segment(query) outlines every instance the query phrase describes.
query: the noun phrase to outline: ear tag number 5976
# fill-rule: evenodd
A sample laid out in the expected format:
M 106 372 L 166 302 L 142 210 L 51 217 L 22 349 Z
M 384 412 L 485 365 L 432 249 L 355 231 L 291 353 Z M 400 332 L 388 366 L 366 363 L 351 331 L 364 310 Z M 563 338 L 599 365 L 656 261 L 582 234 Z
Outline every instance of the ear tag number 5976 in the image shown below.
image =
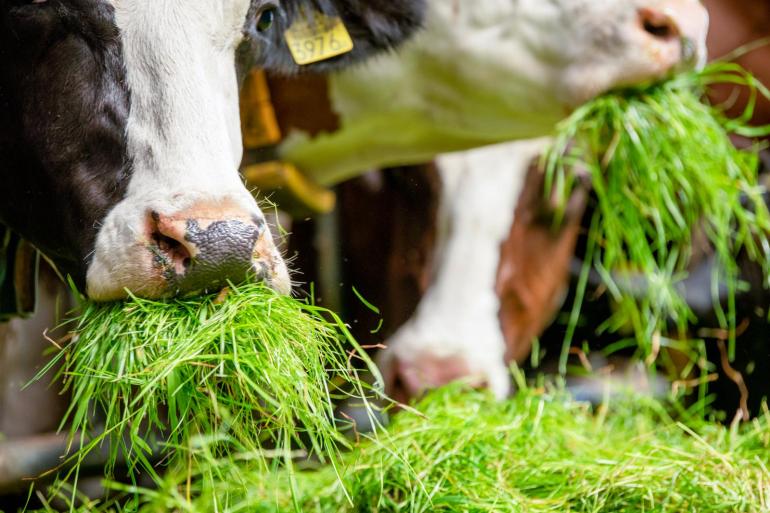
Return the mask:
M 285 33 L 285 37 L 295 62 L 299 65 L 305 65 L 326 60 L 352 51 L 354 47 L 353 41 L 340 17 L 329 17 L 317 12 L 312 15 L 300 17 Z

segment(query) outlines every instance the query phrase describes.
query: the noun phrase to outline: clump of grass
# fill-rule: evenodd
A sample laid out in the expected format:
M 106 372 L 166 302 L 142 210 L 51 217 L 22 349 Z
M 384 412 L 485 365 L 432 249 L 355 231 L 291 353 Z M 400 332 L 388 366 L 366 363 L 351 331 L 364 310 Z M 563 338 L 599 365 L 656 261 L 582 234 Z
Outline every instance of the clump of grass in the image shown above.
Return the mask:
M 188 457 L 191 443 L 204 438 L 218 456 L 234 451 L 248 454 L 266 468 L 270 462 L 289 462 L 297 455 L 335 464 L 339 450 L 346 442 L 334 413 L 334 400 L 341 397 L 366 397 L 377 393 L 358 378 L 354 358 L 372 365 L 339 318 L 322 308 L 278 294 L 261 285 L 247 284 L 230 288 L 226 294 L 195 298 L 158 301 L 135 298 L 117 304 L 85 304 L 73 328 L 74 338 L 54 358 L 42 374 L 62 362 L 60 376 L 73 399 L 63 424 L 70 424 L 75 455 L 70 459 L 79 464 L 95 448 L 108 445 L 108 475 L 117 462 L 123 461 L 132 475 L 138 470 L 155 475 L 157 462 L 173 467 L 183 451 Z
M 682 282 L 686 277 L 693 253 L 693 242 L 701 233 L 713 248 L 717 263 L 713 279 L 714 305 L 722 327 L 729 330 L 732 356 L 735 330 L 735 297 L 739 287 L 738 257 L 743 253 L 760 266 L 766 279 L 770 276 L 770 217 L 757 176 L 758 160 L 756 148 L 740 151 L 731 142 L 729 134 L 754 136 L 770 134 L 770 129 L 748 127 L 758 94 L 770 95 L 758 81 L 736 64 L 718 63 L 698 72 L 679 75 L 665 82 L 605 95 L 581 107 L 558 127 L 558 135 L 545 160 L 549 191 L 554 191 L 565 203 L 582 173 L 586 174 L 595 195 L 595 212 L 588 237 L 588 248 L 579 291 L 562 362 L 562 370 L 590 271 L 593 265 L 619 309 L 603 328 L 614 330 L 631 325 L 638 344 L 648 357 L 655 352 L 653 341 L 672 324 L 682 336 L 694 317 L 682 294 Z M 725 82 L 748 88 L 752 96 L 742 117 L 730 120 L 718 106 L 711 106 L 702 100 L 709 84 Z M 726 309 L 717 299 L 721 282 L 728 290 Z M 644 277 L 644 287 L 632 287 L 633 275 Z
M 574 402 L 559 390 L 522 389 L 515 398 L 499 403 L 487 393 L 469 390 L 457 385 L 434 392 L 416 406 L 421 413 L 399 413 L 387 433 L 362 443 L 346 456 L 341 481 L 332 469 L 306 470 L 293 475 L 286 472 L 264 472 L 243 460 L 204 458 L 192 477 L 192 501 L 178 490 L 190 477 L 186 469 L 168 476 L 158 490 L 123 489 L 142 496 L 138 510 L 144 513 L 176 511 L 267 512 L 305 511 L 337 513 L 366 511 L 391 512 L 595 512 L 646 511 L 669 512 L 765 512 L 769 507 L 770 419 L 767 415 L 738 430 L 693 419 L 691 425 L 673 421 L 662 404 L 641 396 L 618 399 L 593 411 L 588 405 Z M 103 510 L 122 510 L 114 505 L 102 505 Z M 290 492 L 292 479 L 298 484 L 295 493 Z

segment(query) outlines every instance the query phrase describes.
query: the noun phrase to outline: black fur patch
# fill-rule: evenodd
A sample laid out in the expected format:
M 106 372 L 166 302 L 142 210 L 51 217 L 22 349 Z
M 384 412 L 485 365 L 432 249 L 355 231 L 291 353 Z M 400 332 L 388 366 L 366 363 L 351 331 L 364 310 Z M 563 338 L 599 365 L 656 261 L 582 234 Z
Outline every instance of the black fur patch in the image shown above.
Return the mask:
M 119 33 L 115 25 L 113 8 L 103 0 L 54 0 L 41 4 L 20 1 L 0 0 L 0 220 L 27 239 L 56 262 L 63 272 L 70 274 L 83 285 L 88 261 L 101 222 L 110 208 L 124 196 L 130 173 L 125 136 L 130 104 Z

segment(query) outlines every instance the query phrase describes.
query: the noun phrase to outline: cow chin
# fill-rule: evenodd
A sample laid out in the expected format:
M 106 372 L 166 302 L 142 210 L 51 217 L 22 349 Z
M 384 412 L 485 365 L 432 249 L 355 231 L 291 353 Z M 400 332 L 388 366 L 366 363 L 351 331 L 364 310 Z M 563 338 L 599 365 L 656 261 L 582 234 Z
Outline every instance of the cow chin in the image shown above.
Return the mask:
M 87 294 L 90 299 L 97 302 L 106 302 L 126 299 L 130 295 L 150 299 L 157 299 L 177 297 L 187 297 L 215 292 L 233 283 L 250 280 L 263 282 L 267 286 L 281 294 L 287 295 L 291 293 L 292 286 L 288 268 L 281 257 L 272 255 L 255 257 L 251 266 L 234 275 L 205 281 L 200 279 L 185 280 L 184 276 L 177 273 L 175 268 L 151 246 L 138 244 L 133 247 L 133 251 L 136 255 L 133 259 L 122 262 L 117 261 L 107 264 L 96 262 L 89 267 L 86 285 Z
M 281 257 L 272 255 L 255 257 L 251 266 L 236 275 L 205 281 L 198 279 L 187 281 L 151 246 L 138 244 L 133 247 L 136 256 L 131 260 L 106 264 L 96 262 L 89 267 L 86 285 L 87 294 L 90 299 L 97 302 L 106 302 L 126 299 L 130 295 L 150 299 L 157 299 L 177 297 L 186 297 L 215 292 L 233 283 L 249 280 L 262 282 L 270 288 L 281 294 L 287 295 L 291 293 L 292 286 L 288 268 Z
M 605 66 L 598 66 L 577 67 L 570 69 L 562 82 L 565 91 L 560 95 L 570 110 L 574 109 L 594 98 L 613 90 L 627 88 L 656 82 L 664 79 L 676 71 L 691 67 L 690 63 L 683 63 L 676 54 L 661 53 L 654 59 L 634 61 L 629 60 L 623 68 L 618 68 L 615 64 L 609 63 Z

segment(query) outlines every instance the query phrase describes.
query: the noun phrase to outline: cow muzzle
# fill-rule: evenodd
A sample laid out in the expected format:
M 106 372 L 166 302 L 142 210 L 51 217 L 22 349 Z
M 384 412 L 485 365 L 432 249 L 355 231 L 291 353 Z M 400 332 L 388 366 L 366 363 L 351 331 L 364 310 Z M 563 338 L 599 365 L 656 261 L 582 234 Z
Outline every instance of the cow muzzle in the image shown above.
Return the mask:
M 620 89 L 662 80 L 672 74 L 704 66 L 707 58 L 706 38 L 709 24 L 708 12 L 698 0 L 627 0 L 627 4 L 618 2 L 618 9 L 627 9 L 620 26 L 603 30 L 600 23 L 590 27 L 597 33 L 590 47 L 592 52 L 575 59 L 565 69 L 560 94 L 569 108 L 573 109 L 597 96 L 614 89 Z
M 145 298 L 164 298 L 216 292 L 231 283 L 235 284 L 248 280 L 261 282 L 281 293 L 288 294 L 291 289 L 291 280 L 285 263 L 276 245 L 264 216 L 255 205 L 233 199 L 196 201 L 170 211 L 148 206 L 133 217 L 116 212 L 103 229 L 87 276 L 87 294 L 94 301 L 110 301 L 124 298 L 130 293 Z
M 706 62 L 707 52 L 705 43 L 708 29 L 708 14 L 704 7 L 697 0 L 660 0 L 638 9 L 637 28 L 641 35 L 646 50 L 656 71 L 661 74 L 677 69 L 683 69 L 703 66 Z
M 237 283 L 250 279 L 262 281 L 284 293 L 288 293 L 290 288 L 283 263 L 276 249 L 264 218 L 261 214 L 250 214 L 234 204 L 199 203 L 183 211 L 168 215 L 154 211 L 148 212 L 147 227 L 148 250 L 152 253 L 155 264 L 167 284 L 168 293 L 172 295 L 185 295 L 208 292 L 220 289 L 230 282 Z

